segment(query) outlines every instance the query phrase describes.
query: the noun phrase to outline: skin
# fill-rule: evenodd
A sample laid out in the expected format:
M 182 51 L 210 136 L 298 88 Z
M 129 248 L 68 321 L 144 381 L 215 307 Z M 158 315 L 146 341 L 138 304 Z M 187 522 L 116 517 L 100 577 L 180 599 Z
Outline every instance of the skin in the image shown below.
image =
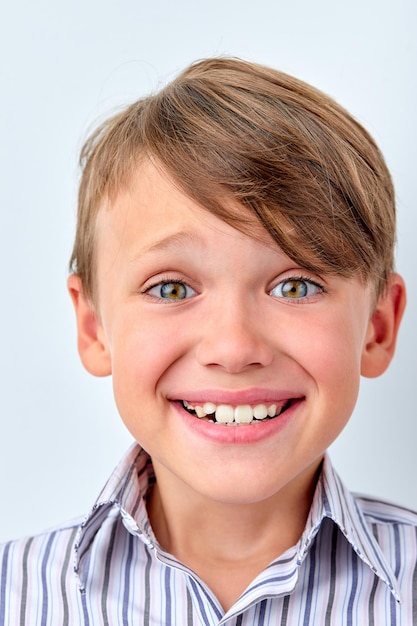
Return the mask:
M 392 357 L 405 301 L 404 281 L 393 273 L 386 292 L 376 303 L 373 288 L 356 279 L 317 275 L 295 265 L 254 222 L 253 227 L 263 238 L 262 242 L 232 228 L 187 198 L 162 170 L 148 160 L 140 166 L 127 187 L 100 209 L 97 225 L 97 300 L 94 305 L 84 293 L 79 276 L 69 276 L 69 288 L 77 315 L 80 358 L 93 375 L 113 375 L 115 399 L 122 419 L 136 440 L 152 455 L 158 481 L 147 506 L 153 528 L 162 547 L 193 568 L 214 592 L 225 609 L 229 608 L 255 576 L 271 561 L 296 543 L 304 528 L 323 454 L 348 422 L 357 398 L 360 376 L 378 376 L 384 372 Z M 291 401 L 290 408 L 266 424 L 232 427 L 210 424 L 189 415 L 178 401 L 207 399 L 232 405 L 257 403 L 277 398 Z M 162 283 L 176 283 L 177 296 L 161 294 Z M 284 297 L 282 288 L 293 286 L 293 297 Z

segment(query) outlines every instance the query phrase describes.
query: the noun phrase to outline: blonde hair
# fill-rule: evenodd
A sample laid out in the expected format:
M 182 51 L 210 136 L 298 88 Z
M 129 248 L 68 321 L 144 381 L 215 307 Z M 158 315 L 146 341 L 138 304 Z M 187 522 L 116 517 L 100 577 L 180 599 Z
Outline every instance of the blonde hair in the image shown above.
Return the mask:
M 110 198 L 126 184 L 144 156 L 155 158 L 185 193 L 207 210 L 241 230 L 247 229 L 246 211 L 236 213 L 236 202 L 245 207 L 267 230 L 279 246 L 293 261 L 312 271 L 337 274 L 347 278 L 357 274 L 365 281 L 373 281 L 380 294 L 394 265 L 395 225 L 395 202 L 392 181 L 380 151 L 366 130 L 332 99 L 304 82 L 278 71 L 237 59 L 215 58 L 194 63 L 158 93 L 137 101 L 101 125 L 87 140 L 81 152 L 82 176 L 79 191 L 78 222 L 70 269 L 81 277 L 85 292 L 92 297 L 94 289 L 94 248 L 96 216 L 104 198 Z

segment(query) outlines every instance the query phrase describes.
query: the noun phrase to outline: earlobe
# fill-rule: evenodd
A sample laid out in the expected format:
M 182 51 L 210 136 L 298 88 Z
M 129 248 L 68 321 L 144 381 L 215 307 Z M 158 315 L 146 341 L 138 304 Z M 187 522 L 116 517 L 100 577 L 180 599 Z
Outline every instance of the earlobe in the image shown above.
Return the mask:
M 380 297 L 370 320 L 362 356 L 361 371 L 362 376 L 373 378 L 381 375 L 388 367 L 394 354 L 399 329 L 406 303 L 406 291 L 404 281 L 398 274 L 392 273 L 389 277 L 386 289 Z
M 79 276 L 73 274 L 68 277 L 68 288 L 74 307 L 76 316 L 78 337 L 78 349 L 81 360 L 88 372 L 96 376 L 106 376 L 111 374 L 111 360 L 109 351 L 103 328 L 90 298 L 85 295 L 83 288 L 82 282 Z

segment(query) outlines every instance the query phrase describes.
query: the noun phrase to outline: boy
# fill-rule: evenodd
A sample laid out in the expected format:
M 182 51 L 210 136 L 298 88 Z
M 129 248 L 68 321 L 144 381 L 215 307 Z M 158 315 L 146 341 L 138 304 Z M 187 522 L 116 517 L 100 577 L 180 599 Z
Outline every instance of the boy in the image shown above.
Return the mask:
M 384 161 L 369 134 L 331 99 L 292 77 L 236 59 L 211 59 L 194 64 L 158 94 L 135 103 L 100 127 L 83 148 L 77 231 L 68 283 L 77 316 L 79 353 L 86 370 L 97 376 L 112 375 L 119 413 L 137 442 L 112 476 L 85 520 L 33 538 L 4 545 L 1 558 L 0 624 L 169 624 L 408 625 L 416 623 L 417 515 L 402 508 L 350 494 L 332 468 L 325 451 L 349 420 L 357 397 L 360 375 L 372 377 L 382 374 L 390 363 L 405 302 L 405 284 L 393 270 L 395 230 L 394 192 Z

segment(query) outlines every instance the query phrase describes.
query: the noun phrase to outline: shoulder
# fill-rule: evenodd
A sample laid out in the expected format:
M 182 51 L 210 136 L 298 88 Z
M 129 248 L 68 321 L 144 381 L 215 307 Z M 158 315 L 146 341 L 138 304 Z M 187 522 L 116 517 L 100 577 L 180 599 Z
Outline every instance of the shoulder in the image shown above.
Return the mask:
M 8 626 L 23 623 L 29 626 L 42 624 L 68 623 L 69 612 L 75 617 L 71 623 L 80 623 L 79 592 L 78 582 L 74 572 L 74 545 L 82 520 L 77 519 L 35 535 L 10 541 L 0 545 L 0 578 L 1 582 L 0 603 L 0 623 Z M 44 615 L 49 611 L 49 607 L 53 607 L 54 621 L 44 621 Z
M 45 567 L 48 562 L 53 560 L 61 569 L 65 563 L 71 559 L 72 550 L 77 532 L 82 522 L 82 518 L 77 518 L 61 525 L 49 529 L 36 535 L 21 538 L 0 544 L 0 568 L 4 581 L 13 575 L 15 585 L 21 572 L 26 572 L 30 569 Z
M 380 526 L 400 525 L 405 527 L 409 527 L 410 531 L 417 530 L 417 511 L 407 507 L 382 499 L 367 496 L 360 494 L 354 494 L 355 500 L 363 515 L 369 524 L 382 525 Z
M 417 564 L 417 511 L 380 499 L 360 496 L 355 499 L 366 523 L 368 533 L 378 545 L 383 554 L 386 561 L 390 566 L 396 577 L 407 588 L 412 586 L 412 581 L 415 575 Z
M 41 540 L 47 536 L 65 534 L 75 528 L 79 528 L 82 524 L 85 518 L 86 517 L 80 516 L 57 525 L 48 528 L 41 532 L 31 535 L 21 537 L 7 541 L 0 542 L 0 548 L 2 551 L 8 546 L 16 545 L 22 543 L 32 540 Z
M 393 585 L 396 589 L 405 612 L 415 605 L 417 561 L 417 512 L 407 507 L 376 498 L 357 496 L 356 501 L 366 525 L 370 538 L 379 548 L 378 561 L 389 575 Z M 410 623 L 410 616 L 405 618 L 405 623 Z

